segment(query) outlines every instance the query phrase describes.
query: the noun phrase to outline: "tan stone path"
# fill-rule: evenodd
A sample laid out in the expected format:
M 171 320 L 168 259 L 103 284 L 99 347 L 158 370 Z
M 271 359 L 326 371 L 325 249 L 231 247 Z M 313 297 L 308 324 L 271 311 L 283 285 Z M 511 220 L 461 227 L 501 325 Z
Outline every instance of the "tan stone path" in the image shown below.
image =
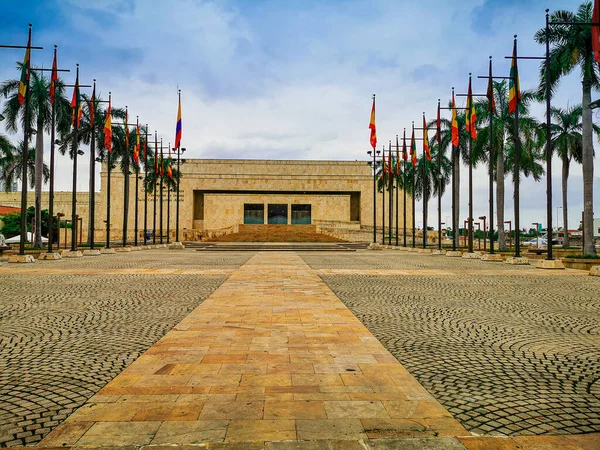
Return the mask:
M 348 443 L 335 448 L 351 448 L 349 441 L 371 438 L 430 437 L 438 440 L 441 448 L 511 448 L 489 443 L 489 438 L 462 438 L 458 440 L 440 436 L 469 436 L 468 432 L 432 397 L 356 318 L 299 256 L 292 252 L 272 253 L 256 254 L 196 309 L 42 441 L 41 446 L 111 446 L 122 445 L 226 443 L 244 442 L 240 448 L 250 448 L 248 441 L 325 440 L 343 440 Z

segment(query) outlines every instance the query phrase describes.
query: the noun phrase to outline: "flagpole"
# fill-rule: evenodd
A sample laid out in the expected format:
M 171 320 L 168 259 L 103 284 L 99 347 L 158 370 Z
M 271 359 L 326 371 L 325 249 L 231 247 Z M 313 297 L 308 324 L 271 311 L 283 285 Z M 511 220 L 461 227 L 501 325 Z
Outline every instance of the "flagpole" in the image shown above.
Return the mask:
M 96 78 L 93 81 L 93 87 L 91 103 L 88 103 L 88 107 L 92 108 L 94 111 L 90 112 L 90 119 L 94 119 L 91 125 L 90 159 L 90 188 L 89 209 L 90 218 L 89 235 L 90 250 L 94 250 L 95 241 L 94 237 L 95 229 L 95 157 L 96 153 L 95 148 L 95 92 Z
M 80 93 L 76 92 L 77 99 L 74 112 L 74 119 L 73 150 L 73 175 L 72 208 L 72 234 L 71 251 L 76 251 L 77 225 L 76 209 L 77 173 L 78 139 L 78 133 L 79 97 Z M 79 64 L 76 64 L 76 88 L 77 92 L 79 88 L 78 84 Z
M 392 142 L 390 138 L 390 144 L 388 150 L 389 155 L 388 164 L 388 191 L 390 195 L 388 195 L 390 200 L 389 209 L 388 236 L 388 245 L 392 245 L 392 231 L 393 225 L 394 203 L 394 196 L 392 174 Z
M 411 174 L 412 180 L 412 236 L 412 248 L 416 248 L 416 229 L 415 206 L 415 168 L 416 167 L 412 166 Z M 414 121 L 412 121 L 412 135 L 414 138 Z M 417 151 L 412 149 L 413 140 L 411 138 L 411 150 Z
M 127 247 L 128 216 L 129 196 L 129 168 L 128 137 L 128 106 L 126 106 L 125 127 L 125 147 L 123 155 L 124 169 L 124 200 L 123 219 L 122 246 Z
M 137 161 L 135 168 L 136 173 L 135 176 L 135 192 L 134 223 L 134 246 L 137 247 L 138 245 L 138 203 L 139 197 L 138 193 L 139 185 L 139 153 L 140 149 L 138 146 L 137 151 Z M 141 141 L 139 137 L 139 116 L 136 116 L 136 147 L 139 139 L 141 147 Z
M 49 207 L 48 240 L 48 253 L 53 253 L 53 247 L 52 247 L 54 235 L 54 197 L 53 199 L 54 191 L 54 177 L 55 155 L 55 125 L 56 113 L 55 98 L 52 102 L 51 115 L 51 132 L 50 155 L 50 174 L 49 197 Z M 54 61 L 56 61 L 57 47 L 58 46 L 54 45 Z
M 426 249 L 427 245 L 427 220 L 428 198 L 428 192 L 426 178 L 426 160 L 427 160 L 425 152 L 423 150 L 422 159 L 422 172 L 423 194 L 423 237 L 422 241 L 423 249 Z M 426 129 L 425 112 L 423 112 L 423 121 L 424 133 L 426 133 Z M 425 150 L 425 139 L 423 142 Z
M 181 142 L 180 139 L 177 143 L 177 181 L 176 204 L 176 231 L 175 242 L 180 242 L 179 237 L 179 220 L 180 214 L 179 216 L 180 210 L 180 184 L 181 174 L 180 170 L 181 150 Z M 181 91 L 182 90 L 178 89 L 178 98 L 179 102 L 178 111 L 179 113 L 179 108 L 181 104 Z
M 160 244 L 163 244 L 163 176 L 164 164 L 162 156 L 163 141 L 161 137 L 161 155 L 159 171 L 160 181 L 160 206 L 159 204 L 160 212 Z
M 516 103 L 514 125 L 514 141 L 515 148 L 513 180 L 515 190 L 514 194 L 515 242 L 515 257 L 521 257 L 520 248 L 520 191 L 519 187 L 520 183 L 520 142 L 518 134 L 519 132 L 519 110 L 518 112 L 519 101 L 518 97 L 520 89 L 519 82 L 517 58 L 517 35 L 514 35 L 514 54 L 515 58 L 514 63 L 514 83 L 516 91 Z
M 396 184 L 395 191 L 396 199 L 395 210 L 396 214 L 395 221 L 396 225 L 395 232 L 396 237 L 395 242 L 396 247 L 400 246 L 399 245 L 399 178 L 398 180 L 400 165 L 399 147 L 398 140 L 398 135 L 396 135 L 396 177 Z
M 385 245 L 385 147 L 383 144 L 382 151 L 382 171 L 381 175 L 382 187 L 382 245 Z
M 147 245 L 147 212 L 148 188 L 147 190 L 148 185 L 148 181 L 147 176 L 148 172 L 147 161 L 147 151 L 148 129 L 148 124 L 146 124 L 144 147 L 145 145 L 144 156 L 144 237 L 143 235 L 144 246 Z
M 552 142 L 550 130 L 551 130 L 551 96 L 552 94 L 550 84 L 550 41 L 549 10 L 546 8 L 546 54 L 545 56 L 546 70 L 546 156 L 547 206 L 547 250 L 547 260 L 553 260 L 553 245 L 552 208 Z M 563 233 L 563 240 L 567 235 L 568 231 L 565 226 Z M 582 245 L 582 254 L 585 254 L 585 250 Z M 557 219 L 557 233 L 558 231 L 558 217 Z
M 377 233 L 376 229 L 377 213 L 376 209 L 377 195 L 377 188 L 376 165 L 376 132 L 375 135 L 375 142 L 373 142 L 373 134 L 375 127 L 374 121 L 375 101 L 375 93 L 372 97 L 373 102 L 372 111 L 372 120 L 369 126 L 371 130 L 371 135 L 370 142 L 373 149 L 373 214 L 373 243 L 376 244 L 377 242 Z M 369 154 L 371 152 L 366 152 Z
M 24 103 L 25 101 L 24 120 L 24 130 L 22 164 L 22 175 L 21 179 L 22 183 L 21 196 L 21 216 L 20 225 L 21 231 L 20 236 L 19 255 L 25 255 L 25 242 L 27 239 L 27 205 L 28 155 L 28 149 L 30 133 L 28 125 L 29 123 L 29 113 L 30 83 L 30 66 L 31 54 L 30 50 L 31 46 L 32 24 L 29 25 L 27 50 L 28 56 L 26 71 L 26 89 Z
M 436 125 L 437 125 L 437 130 L 438 152 L 437 157 L 438 199 L 438 249 L 441 253 L 442 247 L 442 232 L 441 225 L 442 227 L 441 212 L 442 178 L 441 169 L 441 152 L 442 154 L 441 135 L 440 110 L 441 106 L 441 99 L 438 99 L 438 113 Z
M 106 244 L 105 248 L 108 249 L 110 248 L 110 214 L 111 192 L 111 172 L 112 166 L 111 159 L 112 147 L 111 151 L 107 151 L 107 205 L 106 228 Z M 111 104 L 111 92 L 109 92 L 109 107 Z
M 456 178 L 457 174 L 455 172 L 456 160 L 461 157 L 458 155 L 459 148 L 452 143 L 452 153 L 451 157 L 452 163 L 452 168 L 451 172 L 452 180 L 452 231 L 453 235 L 452 244 L 452 251 L 456 251 L 459 237 L 457 228 L 458 228 L 457 212 L 456 207 L 456 197 L 457 193 L 456 184 Z M 454 87 L 452 87 L 452 99 L 454 99 Z M 452 124 L 451 122 L 451 134 L 452 132 Z M 451 107 L 455 107 L 454 103 Z
M 472 95 L 471 84 L 472 74 L 469 72 L 469 92 L 468 109 L 467 113 L 469 116 L 469 146 L 468 155 L 469 163 L 468 167 L 469 185 L 469 202 L 468 209 L 469 213 L 468 222 L 469 229 L 468 230 L 468 253 L 473 253 L 473 181 L 472 148 L 472 143 L 473 139 L 472 134 L 472 130 L 474 126 L 472 115 L 471 113 L 473 100 Z
M 407 245 L 407 218 L 406 220 L 407 212 L 407 193 L 406 160 L 404 157 L 406 150 L 406 128 L 404 128 L 403 147 L 403 176 L 404 180 L 403 185 L 404 196 L 403 207 L 403 246 L 406 247 Z
M 154 193 L 153 200 L 153 244 L 156 245 L 156 220 L 157 216 L 156 212 L 157 194 L 156 190 L 158 165 L 157 161 L 158 155 L 158 149 L 157 132 L 155 129 L 155 152 L 154 159 L 155 165 L 153 181 L 153 195 Z
M 490 123 L 490 132 L 489 167 L 489 212 L 490 216 L 489 223 L 490 255 L 495 253 L 494 246 L 494 209 L 493 202 L 494 204 L 493 181 L 493 166 L 495 159 L 493 147 L 493 119 L 494 111 L 493 104 L 494 92 L 493 85 L 492 56 L 489 56 L 489 73 L 490 97 L 488 106 L 490 115 L 489 119 Z

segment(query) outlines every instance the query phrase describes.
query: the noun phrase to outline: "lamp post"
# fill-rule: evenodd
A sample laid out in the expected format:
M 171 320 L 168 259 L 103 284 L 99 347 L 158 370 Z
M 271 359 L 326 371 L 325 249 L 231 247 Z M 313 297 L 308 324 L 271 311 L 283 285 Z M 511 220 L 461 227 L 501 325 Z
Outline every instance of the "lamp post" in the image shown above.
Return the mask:
M 484 240 L 484 251 L 487 250 L 486 239 L 486 235 L 487 227 L 486 222 L 487 224 L 487 217 L 485 216 L 481 216 L 480 215 L 479 220 L 483 220 Z M 493 247 L 493 241 L 491 235 L 492 231 L 490 228 L 490 251 Z M 490 224 L 491 225 L 493 221 L 491 221 Z
M 478 235 L 478 250 L 481 250 L 481 223 L 479 222 L 475 223 L 472 224 L 476 226 L 477 226 L 479 232 Z

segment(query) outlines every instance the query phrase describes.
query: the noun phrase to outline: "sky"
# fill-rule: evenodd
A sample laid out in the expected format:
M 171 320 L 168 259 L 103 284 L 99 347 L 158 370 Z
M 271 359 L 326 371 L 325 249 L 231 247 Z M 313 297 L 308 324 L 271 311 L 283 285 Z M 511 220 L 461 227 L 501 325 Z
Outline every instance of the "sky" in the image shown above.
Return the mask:
M 105 100 L 112 91 L 113 106 L 128 106 L 131 120 L 138 116 L 167 143 L 174 142 L 178 88 L 182 90 L 183 144 L 188 158 L 368 160 L 371 95 L 377 94 L 377 131 L 379 144 L 386 143 L 426 113 L 428 119 L 435 117 L 438 98 L 447 103 L 453 86 L 465 93 L 470 71 L 474 76 L 487 74 L 488 56 L 493 56 L 495 74 L 508 76 L 513 35 L 518 34 L 520 55 L 542 56 L 545 49 L 534 42 L 533 34 L 545 24 L 544 9 L 577 9 L 580 0 L 434 0 L 427 2 L 399 0 L 201 0 L 25 0 L 18 2 L 3 1 L 0 21 L 0 43 L 26 45 L 28 23 L 33 23 L 33 45 L 44 46 L 44 50 L 32 52 L 32 64 L 51 68 L 53 44 L 58 45 L 59 67 L 74 69 L 79 62 L 81 83 L 89 84 L 96 78 L 98 91 Z M 538 182 L 524 178 L 521 183 L 521 225 L 528 228 L 532 222 L 546 223 L 546 178 Z M 582 167 L 572 164 L 569 181 L 569 229 L 578 227 L 582 209 Z M 578 71 L 563 79 L 552 103 L 561 107 L 581 103 L 581 85 Z M 488 215 L 488 171 L 482 166 L 474 170 L 474 215 Z M 0 79 L 18 78 L 14 62 L 23 58 L 21 49 L 0 51 Z M 72 164 L 68 157 L 58 157 L 56 191 L 72 189 Z M 534 88 L 538 82 L 539 61 L 522 61 L 519 68 L 522 89 Z M 559 213 L 562 227 L 560 160 L 553 159 L 553 221 Z M 468 216 L 467 166 L 461 168 L 461 220 Z M 87 156 L 78 159 L 78 190 L 87 191 L 89 171 Z M 505 221 L 513 218 L 511 177 L 506 179 Z M 594 200 L 596 215 L 600 215 L 600 170 L 596 161 Z M 442 199 L 442 221 L 451 214 L 450 186 Z M 437 224 L 437 200 L 430 203 L 429 224 Z M 473 90 L 484 93 L 487 81 L 474 78 Z M 532 112 L 544 121 L 544 105 L 536 105 Z M 45 161 L 49 162 L 49 137 L 45 141 Z M 74 71 L 64 77 L 67 82 L 74 82 Z

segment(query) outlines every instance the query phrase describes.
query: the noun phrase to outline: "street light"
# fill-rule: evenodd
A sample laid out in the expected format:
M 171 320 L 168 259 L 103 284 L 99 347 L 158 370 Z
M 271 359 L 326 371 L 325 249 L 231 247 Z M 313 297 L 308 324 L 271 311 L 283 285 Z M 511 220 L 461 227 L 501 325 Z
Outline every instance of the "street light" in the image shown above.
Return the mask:
M 484 236 L 484 251 L 487 250 L 486 232 L 487 228 L 486 223 L 487 217 L 485 216 L 481 216 L 480 215 L 479 220 L 483 220 Z M 492 244 L 491 237 L 490 235 L 490 241 L 492 246 Z

